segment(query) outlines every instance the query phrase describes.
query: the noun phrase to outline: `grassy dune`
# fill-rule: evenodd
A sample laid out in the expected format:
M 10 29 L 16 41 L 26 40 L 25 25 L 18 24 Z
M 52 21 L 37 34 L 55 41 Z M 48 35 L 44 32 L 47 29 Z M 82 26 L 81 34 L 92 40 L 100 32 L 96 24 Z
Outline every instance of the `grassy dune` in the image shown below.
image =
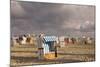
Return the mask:
M 38 60 L 38 55 L 37 51 L 38 51 L 36 47 L 32 46 L 33 47 L 11 47 L 11 66 L 12 66 L 15 65 L 13 66 L 20 65 L 18 66 L 23 65 L 33 65 L 44 64 L 48 64 L 63 63 L 77 62 L 81 62 L 86 61 L 84 62 L 89 61 L 94 61 L 95 59 L 95 45 L 74 45 L 76 44 L 73 45 L 69 44 L 71 45 L 66 45 L 66 47 L 58 48 L 58 57 L 52 60 L 45 59 L 43 60 Z

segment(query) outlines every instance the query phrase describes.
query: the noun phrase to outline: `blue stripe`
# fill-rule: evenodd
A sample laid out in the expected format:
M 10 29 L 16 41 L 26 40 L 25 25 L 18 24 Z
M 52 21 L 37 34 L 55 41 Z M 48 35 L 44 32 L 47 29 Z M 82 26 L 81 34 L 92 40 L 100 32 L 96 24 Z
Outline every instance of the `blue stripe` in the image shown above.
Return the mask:
M 44 36 L 45 41 L 56 41 L 56 36 Z

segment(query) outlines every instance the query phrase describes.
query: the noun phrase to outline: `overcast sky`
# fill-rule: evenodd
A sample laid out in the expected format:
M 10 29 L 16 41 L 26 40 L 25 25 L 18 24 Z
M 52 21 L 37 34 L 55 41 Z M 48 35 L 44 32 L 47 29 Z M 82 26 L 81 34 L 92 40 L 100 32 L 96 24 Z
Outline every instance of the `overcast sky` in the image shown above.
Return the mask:
M 89 6 L 83 5 L 85 6 L 80 5 L 76 5 L 60 4 L 48 3 L 32 2 L 25 2 L 15 1 L 11 1 L 11 33 L 12 35 L 19 34 L 33 33 L 33 32 L 37 34 L 40 34 L 38 33 L 43 32 L 47 34 L 48 35 L 66 35 L 79 36 L 83 35 L 94 36 L 95 26 L 95 6 L 87 5 Z

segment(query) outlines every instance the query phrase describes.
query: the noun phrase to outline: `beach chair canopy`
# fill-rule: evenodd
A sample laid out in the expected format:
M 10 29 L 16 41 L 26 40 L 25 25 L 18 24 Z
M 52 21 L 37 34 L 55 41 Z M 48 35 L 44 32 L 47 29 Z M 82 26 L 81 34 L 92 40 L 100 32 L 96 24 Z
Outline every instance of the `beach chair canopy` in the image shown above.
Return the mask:
M 46 42 L 51 41 L 56 41 L 56 36 L 44 36 L 44 39 Z

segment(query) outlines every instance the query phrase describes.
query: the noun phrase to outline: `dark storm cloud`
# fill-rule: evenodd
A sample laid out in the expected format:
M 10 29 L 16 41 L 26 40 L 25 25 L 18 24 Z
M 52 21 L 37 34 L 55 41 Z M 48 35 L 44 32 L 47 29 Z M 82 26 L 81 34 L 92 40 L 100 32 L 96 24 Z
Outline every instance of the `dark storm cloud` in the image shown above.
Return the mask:
M 74 32 L 73 35 L 76 32 L 80 32 L 78 31 L 85 32 L 92 32 L 90 33 L 94 32 L 94 24 L 95 20 L 94 17 L 94 13 L 95 7 L 93 6 L 84 6 L 70 5 L 58 4 L 42 3 L 30 2 L 26 2 L 12 1 L 11 4 L 11 30 L 12 34 L 29 33 L 35 32 L 39 33 L 40 32 L 44 32 L 48 34 L 60 34 L 62 35 L 66 33 L 64 32 L 71 33 L 69 32 Z

